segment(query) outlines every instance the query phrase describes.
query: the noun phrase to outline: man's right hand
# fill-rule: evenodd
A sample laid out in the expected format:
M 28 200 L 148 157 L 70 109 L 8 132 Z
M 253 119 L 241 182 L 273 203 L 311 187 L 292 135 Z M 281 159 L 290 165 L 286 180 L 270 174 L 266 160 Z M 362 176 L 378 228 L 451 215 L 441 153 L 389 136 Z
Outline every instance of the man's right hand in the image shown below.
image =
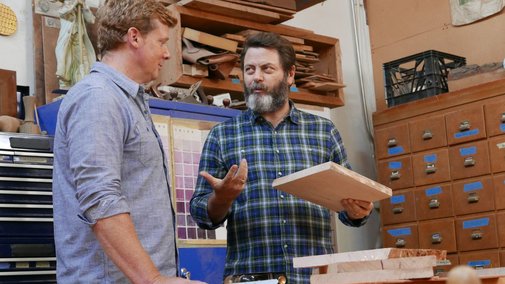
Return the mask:
M 204 171 L 199 174 L 208 181 L 214 191 L 208 201 L 208 212 L 210 218 L 214 224 L 219 224 L 224 220 L 233 202 L 240 194 L 245 187 L 247 180 L 248 167 L 246 159 L 242 159 L 239 166 L 233 165 L 223 179 L 219 179 L 214 177 L 207 172 Z

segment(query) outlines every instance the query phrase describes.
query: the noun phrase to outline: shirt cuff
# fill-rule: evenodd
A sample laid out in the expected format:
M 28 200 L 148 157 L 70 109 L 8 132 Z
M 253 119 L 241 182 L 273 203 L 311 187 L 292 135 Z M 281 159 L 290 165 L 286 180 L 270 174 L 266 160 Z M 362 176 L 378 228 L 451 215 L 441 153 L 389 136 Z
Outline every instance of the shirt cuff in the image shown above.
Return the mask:
M 78 215 L 79 219 L 85 223 L 89 225 L 94 225 L 97 221 L 97 220 L 120 214 L 125 213 L 130 213 L 130 209 L 124 197 L 118 198 L 102 199 L 96 204 L 91 207 L 81 214 Z

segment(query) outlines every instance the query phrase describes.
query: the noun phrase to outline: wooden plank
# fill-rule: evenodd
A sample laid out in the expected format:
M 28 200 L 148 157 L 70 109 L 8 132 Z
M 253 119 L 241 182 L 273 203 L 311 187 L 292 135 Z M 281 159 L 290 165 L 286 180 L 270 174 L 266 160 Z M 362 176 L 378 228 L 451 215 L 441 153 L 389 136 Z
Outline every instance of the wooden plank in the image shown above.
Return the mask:
M 287 9 L 273 6 L 269 5 L 251 2 L 244 0 L 226 0 L 226 2 L 230 2 L 249 6 L 258 8 L 264 10 L 272 11 L 281 14 L 285 15 L 290 16 L 294 15 L 297 11 L 293 9 Z
M 304 45 L 305 43 L 304 39 L 300 37 L 298 37 L 283 35 L 281 34 L 282 37 L 286 39 L 290 42 L 294 44 Z M 250 36 L 259 32 L 258 30 L 254 30 L 248 29 L 250 30 L 244 30 L 237 33 L 243 36 L 246 37 Z
M 437 260 L 446 260 L 447 252 L 443 250 L 427 249 L 411 249 L 389 248 L 383 248 L 379 249 L 364 250 L 340 253 L 301 257 L 297 257 L 293 259 L 293 265 L 295 268 L 320 267 L 335 263 L 366 261 L 379 260 L 409 257 L 435 255 Z
M 337 211 L 343 210 L 341 203 L 342 199 L 349 198 L 373 202 L 391 197 L 392 193 L 391 189 L 381 184 L 333 162 L 327 162 L 322 164 L 300 171 L 291 174 L 274 180 L 272 186 L 277 189 L 294 195 L 332 210 Z M 306 190 L 310 188 L 315 190 Z
M 411 269 L 384 270 L 353 272 L 348 272 L 329 274 L 320 274 L 312 275 L 310 279 L 310 283 L 327 284 L 333 284 L 337 283 L 341 284 L 354 283 L 376 283 L 379 281 L 386 281 L 408 279 L 415 279 L 430 278 L 434 276 L 433 267 L 423 267 L 425 268 Z
M 183 37 L 193 41 L 198 42 L 202 44 L 226 50 L 233 52 L 236 52 L 238 44 L 236 41 L 230 40 L 199 31 L 186 27 L 184 27 L 182 33 Z
M 14 117 L 17 117 L 17 95 L 16 91 L 17 87 L 16 76 L 16 72 L 12 70 L 8 70 L 0 69 L 0 115 L 6 115 Z
M 280 15 L 274 12 L 262 10 L 257 8 L 237 4 L 219 0 L 180 0 L 177 4 L 181 6 L 185 6 L 190 8 L 197 9 L 205 11 L 222 15 L 233 15 L 236 17 L 262 23 L 278 23 L 280 19 Z

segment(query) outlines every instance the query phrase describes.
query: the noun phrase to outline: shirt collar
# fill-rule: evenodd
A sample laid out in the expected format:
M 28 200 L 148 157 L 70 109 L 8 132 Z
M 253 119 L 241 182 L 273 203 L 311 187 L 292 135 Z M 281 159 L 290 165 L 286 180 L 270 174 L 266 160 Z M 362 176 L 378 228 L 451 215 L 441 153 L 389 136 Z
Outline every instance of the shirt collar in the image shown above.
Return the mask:
M 90 72 L 96 72 L 104 74 L 109 77 L 112 81 L 128 95 L 136 99 L 137 94 L 144 94 L 144 87 L 132 80 L 122 73 L 113 68 L 106 64 L 101 62 L 95 62 L 92 67 Z
M 290 110 L 287 116 L 286 116 L 284 120 L 286 120 L 290 121 L 295 124 L 298 124 L 300 120 L 300 111 L 295 107 L 294 103 L 290 100 L 289 99 Z M 244 115 L 245 115 L 245 118 L 251 122 L 251 124 L 257 123 L 261 123 L 265 122 L 265 119 L 259 114 L 253 111 L 249 108 L 248 108 Z

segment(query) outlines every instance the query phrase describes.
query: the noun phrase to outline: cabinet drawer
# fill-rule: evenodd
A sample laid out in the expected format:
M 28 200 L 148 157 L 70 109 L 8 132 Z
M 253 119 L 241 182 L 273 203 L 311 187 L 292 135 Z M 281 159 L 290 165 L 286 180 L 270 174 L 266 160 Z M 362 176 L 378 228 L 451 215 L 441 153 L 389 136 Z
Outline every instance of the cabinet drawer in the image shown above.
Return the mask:
M 503 248 L 505 247 L 505 211 L 501 211 L 503 212 L 498 212 L 496 215 L 497 222 L 498 236 L 499 242 L 499 246 Z
M 457 254 L 447 254 L 446 260 L 447 259 L 450 263 L 450 265 L 444 265 L 436 266 L 434 269 L 435 275 L 438 275 L 444 273 L 448 273 L 450 270 L 451 269 L 456 266 L 459 265 L 459 258 Z
M 447 184 L 445 185 L 440 185 L 425 187 L 415 191 L 415 197 L 416 215 L 419 220 L 423 220 L 447 217 L 453 216 L 453 206 L 451 184 Z
M 491 177 L 487 176 L 488 177 L 475 178 L 454 182 L 452 187 L 454 206 L 454 214 L 459 215 L 482 212 L 494 210 L 495 206 L 495 200 L 493 184 Z
M 442 219 L 430 221 L 420 222 L 418 225 L 419 240 L 419 244 L 420 248 L 427 248 L 432 249 L 447 250 L 447 252 L 457 252 L 455 228 L 454 223 L 454 218 L 448 218 L 446 219 Z
M 500 172 L 504 172 L 505 170 L 505 136 L 500 136 L 489 139 L 489 149 L 491 169 L 493 173 Z
M 381 217 L 383 224 L 387 225 L 391 224 L 404 223 L 415 221 L 416 218 L 415 209 L 414 193 L 410 188 L 408 190 L 395 191 L 392 197 L 381 201 Z
M 412 163 L 414 178 L 414 185 L 424 185 L 429 184 L 438 183 L 450 180 L 450 175 L 449 160 L 448 149 L 444 148 L 420 153 L 413 155 L 412 159 Z
M 380 159 L 410 153 L 410 148 L 408 126 L 407 124 L 404 124 L 396 126 L 377 130 L 375 133 L 375 138 L 377 158 Z
M 476 269 L 491 268 L 500 267 L 500 259 L 498 250 L 489 250 L 485 251 L 462 253 L 459 256 L 459 261 L 461 265 L 467 265 L 475 268 Z
M 488 152 L 488 146 L 487 141 L 479 141 L 451 147 L 450 146 L 449 153 L 450 174 L 453 179 L 459 179 L 471 177 L 488 174 L 490 171 L 490 166 Z
M 389 187 L 393 189 L 408 188 L 413 186 L 412 164 L 410 156 L 404 156 L 386 160 L 380 160 L 378 163 L 378 178 L 380 183 Z
M 498 135 L 505 134 L 505 100 L 500 100 L 494 102 L 488 103 L 484 105 L 486 126 L 486 130 L 489 137 Z
M 418 228 L 416 224 L 401 224 L 403 225 L 388 226 L 384 226 L 383 231 L 383 239 L 384 247 L 403 248 L 419 248 L 418 233 Z
M 493 178 L 493 185 L 495 189 L 495 201 L 496 209 L 498 210 L 505 209 L 505 174 L 498 174 L 500 175 L 495 175 Z
M 436 116 L 409 123 L 409 130 L 410 140 L 412 152 L 416 152 L 435 148 L 442 147 L 447 145 L 446 131 L 445 120 L 443 116 Z
M 467 251 L 485 249 L 497 248 L 498 244 L 496 224 L 496 218 L 494 214 L 481 214 L 477 215 L 474 215 L 463 218 L 456 218 L 456 232 L 458 248 L 461 251 Z M 464 263 L 461 259 L 460 257 L 460 263 Z
M 486 134 L 484 122 L 484 114 L 482 105 L 469 107 L 450 113 L 446 115 L 447 141 L 449 145 L 457 144 L 480 139 L 486 137 Z

